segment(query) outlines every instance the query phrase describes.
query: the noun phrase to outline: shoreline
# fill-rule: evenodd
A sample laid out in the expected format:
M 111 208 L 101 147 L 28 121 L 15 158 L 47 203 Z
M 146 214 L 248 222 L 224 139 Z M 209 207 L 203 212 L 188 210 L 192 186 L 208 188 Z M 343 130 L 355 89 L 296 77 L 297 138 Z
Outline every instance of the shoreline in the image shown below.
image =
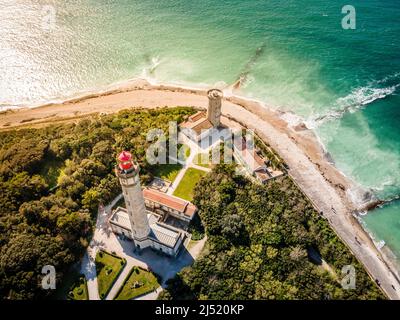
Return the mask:
M 278 153 L 289 166 L 290 175 L 319 211 L 323 213 L 333 229 L 364 266 L 373 279 L 379 279 L 387 295 L 393 299 L 399 299 L 400 283 L 398 269 L 394 267 L 395 263 L 388 253 L 389 248 L 378 249 L 371 236 L 354 215 L 361 208 L 353 202 L 349 193 L 362 190 L 331 163 L 329 157 L 317 136 L 303 124 L 291 126 L 282 118 L 282 113 L 273 110 L 261 102 L 236 95 L 232 88 L 226 88 L 224 92 L 224 96 L 222 112 L 224 116 L 256 131 L 258 135 Z M 0 112 L 0 131 L 6 131 L 19 128 L 43 126 L 53 123 L 71 121 L 93 114 L 113 113 L 130 108 L 152 108 L 182 106 L 190 106 L 203 109 L 207 104 L 206 89 L 162 83 L 156 84 L 143 79 L 137 79 L 109 86 L 109 89 L 73 97 L 58 103 L 52 102 L 40 106 L 11 109 Z M 395 282 L 398 292 L 389 289 Z M 362 246 L 357 243 L 354 238 L 361 240 Z

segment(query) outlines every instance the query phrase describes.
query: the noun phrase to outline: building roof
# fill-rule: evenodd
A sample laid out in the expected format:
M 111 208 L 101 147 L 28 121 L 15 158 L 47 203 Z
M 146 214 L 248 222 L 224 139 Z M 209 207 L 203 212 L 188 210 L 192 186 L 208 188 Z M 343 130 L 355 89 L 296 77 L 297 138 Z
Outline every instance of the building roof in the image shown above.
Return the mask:
M 191 122 L 195 122 L 205 117 L 206 117 L 206 113 L 203 111 L 199 111 L 195 113 L 195 114 L 188 117 L 188 121 Z
M 180 237 L 180 231 L 166 225 L 158 223 L 157 216 L 149 212 L 147 216 L 150 226 L 150 232 L 149 237 L 164 245 L 174 248 Z M 127 210 L 124 208 L 118 207 L 113 213 L 109 221 L 113 224 L 118 226 L 131 232 L 131 226 Z
M 131 226 L 128 214 L 126 209 L 121 207 L 118 207 L 113 213 L 109 221 L 114 224 L 119 226 L 127 230 L 131 231 Z
M 250 150 L 247 147 L 246 139 L 242 138 L 240 139 L 234 139 L 234 147 L 237 152 L 246 163 L 253 172 L 257 171 L 261 168 L 266 168 L 266 165 L 264 159 L 263 159 L 259 156 L 254 148 Z
M 255 172 L 255 176 L 262 182 L 264 182 L 272 178 L 271 177 L 270 175 L 269 175 L 267 170 L 263 170 L 261 171 L 257 171 Z
M 158 190 L 144 188 L 143 195 L 145 199 L 155 202 L 173 209 L 178 211 L 191 218 L 197 210 L 197 207 L 191 203 L 180 198 L 157 191 Z
M 180 237 L 180 232 L 177 231 L 172 229 L 165 225 L 162 225 L 158 223 L 155 223 L 150 225 L 151 233 L 150 232 L 150 237 L 159 242 L 172 248 L 174 248 Z
M 284 174 L 281 170 L 273 169 L 272 167 L 268 167 L 268 172 L 272 177 L 273 178 L 279 177 L 284 175 Z
M 202 130 L 207 130 L 213 128 L 213 124 L 208 120 L 205 112 L 201 111 L 200 111 L 195 114 L 189 117 L 187 121 L 183 122 L 180 126 L 182 128 L 192 129 L 199 136 L 202 132 Z
M 197 135 L 199 135 L 201 134 L 203 130 L 208 130 L 212 128 L 213 128 L 213 124 L 207 119 L 205 117 L 205 119 L 192 128 L 190 129 L 194 130 Z

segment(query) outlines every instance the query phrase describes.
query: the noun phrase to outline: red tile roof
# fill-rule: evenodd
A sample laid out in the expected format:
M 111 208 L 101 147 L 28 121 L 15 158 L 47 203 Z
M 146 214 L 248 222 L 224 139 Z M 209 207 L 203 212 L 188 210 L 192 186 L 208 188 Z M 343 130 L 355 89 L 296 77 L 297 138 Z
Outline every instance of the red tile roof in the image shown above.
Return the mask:
M 201 134 L 203 130 L 207 130 L 212 128 L 213 124 L 209 121 L 205 112 L 201 111 L 197 113 L 188 118 L 188 120 L 180 124 L 180 127 L 194 130 L 194 131 L 197 135 Z
M 190 122 L 195 122 L 201 119 L 202 118 L 206 117 L 206 116 L 205 112 L 201 111 L 198 112 L 188 118 Z
M 173 209 L 178 211 L 191 218 L 197 210 L 196 206 L 189 202 L 174 196 L 168 195 L 164 193 L 151 189 L 143 189 L 143 195 L 145 199 L 150 201 L 155 202 Z

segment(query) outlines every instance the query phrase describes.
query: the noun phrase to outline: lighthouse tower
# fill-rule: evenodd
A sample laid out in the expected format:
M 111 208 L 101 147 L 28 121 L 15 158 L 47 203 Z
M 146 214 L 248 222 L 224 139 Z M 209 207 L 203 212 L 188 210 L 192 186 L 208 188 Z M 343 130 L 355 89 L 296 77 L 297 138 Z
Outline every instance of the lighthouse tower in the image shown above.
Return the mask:
M 220 126 L 221 108 L 223 94 L 221 90 L 217 89 L 212 89 L 207 92 L 209 103 L 208 101 L 207 118 L 210 121 L 214 128 Z
M 147 216 L 145 204 L 139 178 L 139 166 L 133 161 L 131 153 L 124 151 L 118 156 L 118 164 L 116 167 L 116 174 L 119 179 L 122 189 L 131 226 L 132 233 L 132 237 L 139 248 L 143 248 L 149 245 L 147 240 L 150 232 L 150 228 Z

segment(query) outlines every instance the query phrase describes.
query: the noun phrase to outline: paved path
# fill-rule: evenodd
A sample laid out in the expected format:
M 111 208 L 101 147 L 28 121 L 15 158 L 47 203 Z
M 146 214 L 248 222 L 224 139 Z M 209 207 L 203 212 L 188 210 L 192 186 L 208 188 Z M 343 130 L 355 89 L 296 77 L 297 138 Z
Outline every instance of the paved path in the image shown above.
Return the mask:
M 106 299 L 111 300 L 115 298 L 120 288 L 133 266 L 140 266 L 144 268 L 150 267 L 150 269 L 158 274 L 162 277 L 162 282 L 161 286 L 165 287 L 167 280 L 171 278 L 184 267 L 192 264 L 194 260 L 198 257 L 206 241 L 206 237 L 196 243 L 189 251 L 185 248 L 182 248 L 177 258 L 171 258 L 157 255 L 157 254 L 149 250 L 143 251 L 142 255 L 138 256 L 132 253 L 128 253 L 124 252 L 123 248 L 125 245 L 132 246 L 132 243 L 128 241 L 123 243 L 120 249 L 116 251 L 116 254 L 127 259 L 127 263 L 124 269 L 110 291 Z M 154 300 L 162 290 L 160 286 L 156 291 L 140 297 L 141 300 Z
M 88 290 L 89 300 L 100 300 L 98 289 L 96 270 L 94 261 L 91 256 L 93 256 L 91 254 L 87 252 L 84 257 L 82 263 L 81 269 L 81 273 L 84 274 L 87 280 L 87 286 Z
M 179 136 L 179 142 L 184 144 L 188 146 L 191 150 L 190 155 L 185 161 L 181 161 L 176 159 L 182 166 L 182 168 L 176 177 L 173 183 L 171 184 L 166 193 L 172 195 L 184 176 L 188 168 L 194 168 L 202 171 L 209 172 L 212 170 L 198 165 L 193 162 L 195 157 L 199 153 L 207 153 L 208 155 L 209 150 L 220 142 L 216 140 L 208 147 L 203 148 L 188 138 L 184 135 L 180 133 Z
M 118 278 L 115 282 L 113 286 L 108 294 L 106 298 L 106 300 L 113 300 L 117 295 L 121 287 L 129 273 L 134 265 L 134 263 L 132 260 L 128 260 L 123 270 L 120 274 Z
M 110 205 L 105 208 L 99 209 L 97 218 L 95 231 L 92 239 L 85 254 L 81 264 L 81 271 L 85 276 L 87 280 L 89 300 L 100 300 L 98 289 L 97 277 L 95 265 L 95 259 L 97 251 L 105 246 L 104 239 L 102 238 L 102 234 L 105 228 L 107 228 L 107 221 L 108 215 L 112 207 L 121 199 L 122 195 L 121 194 L 115 198 Z
M 134 300 L 156 300 L 159 294 L 166 286 L 166 281 L 171 278 L 175 276 L 175 274 L 181 270 L 181 269 L 186 266 L 184 264 L 180 265 L 179 265 L 175 268 L 171 269 L 169 273 L 167 274 L 165 279 L 163 279 L 162 285 L 154 291 L 148 294 L 142 296 Z M 208 237 L 206 237 L 201 240 L 196 242 L 194 246 L 192 246 L 189 250 L 190 254 L 194 260 L 197 259 L 201 252 L 206 242 L 207 238 Z

